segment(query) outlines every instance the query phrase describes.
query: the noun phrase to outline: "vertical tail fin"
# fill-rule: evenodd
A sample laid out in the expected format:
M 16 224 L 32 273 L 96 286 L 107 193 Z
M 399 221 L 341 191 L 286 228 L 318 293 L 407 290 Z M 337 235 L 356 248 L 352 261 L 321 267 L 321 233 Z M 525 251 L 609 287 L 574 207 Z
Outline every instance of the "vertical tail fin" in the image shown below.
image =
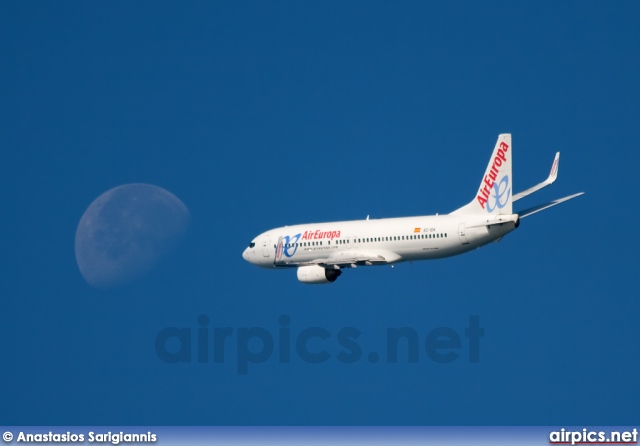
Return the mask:
M 484 214 L 489 215 L 512 214 L 512 151 L 511 134 L 500 134 L 475 197 L 472 201 L 465 206 L 456 210 L 451 214 Z

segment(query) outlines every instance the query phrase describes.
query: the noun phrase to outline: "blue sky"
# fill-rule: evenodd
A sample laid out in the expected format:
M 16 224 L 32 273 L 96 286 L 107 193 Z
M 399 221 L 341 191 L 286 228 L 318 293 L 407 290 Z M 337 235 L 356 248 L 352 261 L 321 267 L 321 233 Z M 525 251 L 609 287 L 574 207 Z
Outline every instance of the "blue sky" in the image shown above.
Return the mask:
M 632 231 L 638 218 L 637 191 L 640 34 L 638 2 L 188 2 L 3 2 L 0 6 L 0 129 L 1 253 L 2 419 L 5 424 L 426 424 L 629 424 L 637 421 L 640 365 L 637 280 L 638 243 Z M 586 196 L 529 218 L 501 242 L 453 259 L 348 271 L 332 286 L 303 286 L 292 271 L 264 271 L 245 263 L 240 253 L 254 236 L 272 227 L 307 222 L 447 213 L 471 200 L 499 133 L 513 133 L 515 190 L 524 189 L 544 179 L 556 150 L 562 152 L 559 179 L 554 185 L 517 204 L 526 207 L 583 190 Z M 81 277 L 74 259 L 74 233 L 85 208 L 104 191 L 126 183 L 150 183 L 171 191 L 190 208 L 191 223 L 185 244 L 152 273 L 130 285 L 109 290 L 92 289 Z M 242 328 L 262 327 L 277 340 L 281 315 L 288 315 L 292 337 L 309 327 L 324 327 L 333 337 L 310 347 L 330 351 L 331 360 L 313 365 L 293 354 L 289 363 L 280 363 L 277 352 L 261 364 L 250 364 L 247 375 L 237 374 L 237 334 Z M 200 314 L 209 317 L 208 328 L 233 327 L 224 363 L 164 363 L 155 352 L 156 336 L 166 327 L 188 328 L 196 335 Z M 419 362 L 369 363 L 368 352 L 383 353 L 386 328 L 408 326 L 420 334 Z M 460 358 L 448 364 L 435 363 L 424 352 L 425 337 L 436 327 L 449 327 L 461 335 Z M 353 365 L 339 362 L 336 336 L 344 326 L 359 329 L 363 357 Z M 470 316 L 478 316 L 483 330 L 479 363 L 470 363 L 464 331 Z

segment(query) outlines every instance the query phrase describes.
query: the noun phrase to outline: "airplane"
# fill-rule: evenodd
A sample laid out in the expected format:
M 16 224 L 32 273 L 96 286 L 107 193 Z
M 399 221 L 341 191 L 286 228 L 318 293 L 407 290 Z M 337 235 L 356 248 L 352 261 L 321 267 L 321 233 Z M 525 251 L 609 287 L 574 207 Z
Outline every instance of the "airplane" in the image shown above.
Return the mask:
M 245 260 L 259 267 L 276 269 L 297 268 L 298 281 L 308 284 L 323 284 L 335 282 L 344 269 L 376 265 L 393 265 L 400 262 L 443 258 L 465 253 L 492 242 L 496 242 L 519 227 L 521 219 L 580 196 L 584 191 L 516 212 L 511 209 L 513 203 L 553 183 L 557 179 L 560 153 L 556 153 L 548 179 L 518 194 L 512 194 L 512 149 L 511 134 L 500 134 L 475 196 L 469 203 L 445 215 L 374 219 L 321 223 L 314 223 L 280 227 L 263 233 L 253 239 L 242 255 Z

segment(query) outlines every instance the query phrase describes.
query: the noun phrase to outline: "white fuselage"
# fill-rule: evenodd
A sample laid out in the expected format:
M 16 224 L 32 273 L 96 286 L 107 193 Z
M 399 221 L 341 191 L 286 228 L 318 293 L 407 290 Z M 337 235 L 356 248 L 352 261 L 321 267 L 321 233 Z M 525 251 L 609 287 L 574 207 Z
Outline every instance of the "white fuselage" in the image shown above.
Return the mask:
M 317 223 L 280 227 L 263 233 L 256 237 L 243 253 L 243 258 L 254 265 L 266 268 L 282 268 L 298 266 L 324 259 L 355 255 L 362 256 L 384 256 L 385 262 L 367 264 L 386 264 L 406 261 L 441 258 L 461 254 L 499 239 L 516 228 L 518 224 L 518 216 L 514 214 L 501 216 L 505 223 L 497 224 L 486 216 L 474 215 L 443 215 Z

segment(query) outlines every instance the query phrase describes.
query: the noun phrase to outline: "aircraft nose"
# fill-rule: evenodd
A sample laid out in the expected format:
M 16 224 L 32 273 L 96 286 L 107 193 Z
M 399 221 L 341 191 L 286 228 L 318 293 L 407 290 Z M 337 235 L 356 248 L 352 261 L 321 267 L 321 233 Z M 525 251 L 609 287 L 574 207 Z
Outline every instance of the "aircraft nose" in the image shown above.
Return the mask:
M 249 248 L 247 248 L 243 251 L 242 256 L 245 261 L 249 261 Z

